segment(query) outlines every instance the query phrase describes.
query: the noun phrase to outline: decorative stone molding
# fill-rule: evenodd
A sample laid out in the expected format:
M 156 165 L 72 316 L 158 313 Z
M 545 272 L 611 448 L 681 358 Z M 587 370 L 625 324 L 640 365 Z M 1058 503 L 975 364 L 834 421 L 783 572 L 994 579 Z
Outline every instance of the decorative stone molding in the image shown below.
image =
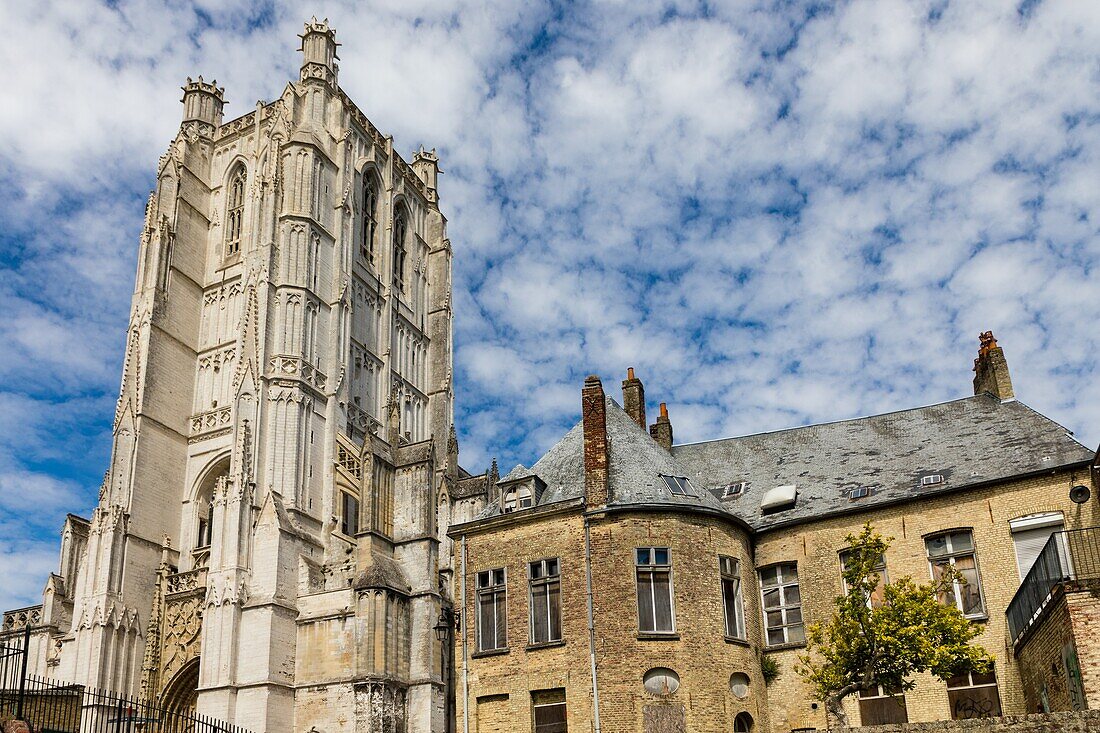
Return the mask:
M 227 429 L 232 425 L 232 411 L 231 406 L 223 406 L 193 415 L 190 419 L 190 433 L 191 437 L 201 436 L 216 430 Z
M 34 628 L 42 623 L 42 616 L 43 606 L 39 605 L 6 612 L 3 619 L 3 631 L 8 632 L 19 631 L 29 627 Z

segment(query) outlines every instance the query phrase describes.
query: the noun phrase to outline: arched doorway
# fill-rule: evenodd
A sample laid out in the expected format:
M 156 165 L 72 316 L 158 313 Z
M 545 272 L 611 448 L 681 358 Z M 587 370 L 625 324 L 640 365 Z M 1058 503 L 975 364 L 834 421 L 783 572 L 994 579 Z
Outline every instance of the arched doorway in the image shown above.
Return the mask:
M 735 717 L 734 726 L 734 733 L 750 733 L 753 729 L 753 720 L 750 714 L 746 712 L 741 712 Z
M 161 696 L 161 705 L 166 711 L 188 715 L 192 715 L 196 712 L 197 700 L 197 689 L 199 677 L 199 658 L 196 657 L 185 664 L 167 684 Z

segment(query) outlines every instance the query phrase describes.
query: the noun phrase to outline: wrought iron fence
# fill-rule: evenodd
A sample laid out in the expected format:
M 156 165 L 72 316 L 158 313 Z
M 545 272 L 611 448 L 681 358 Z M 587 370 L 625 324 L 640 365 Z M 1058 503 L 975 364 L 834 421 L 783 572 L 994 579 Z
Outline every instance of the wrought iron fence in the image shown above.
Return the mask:
M 1100 579 L 1100 527 L 1054 532 L 1045 545 L 1010 603 L 1006 612 L 1010 637 L 1015 643 L 1045 608 L 1057 586 L 1065 581 Z
M 23 720 L 33 733 L 251 733 L 244 728 L 188 711 L 171 710 L 147 701 L 76 684 L 65 684 L 55 680 L 26 674 L 30 631 L 29 627 L 22 632 L 0 637 L 0 720 Z

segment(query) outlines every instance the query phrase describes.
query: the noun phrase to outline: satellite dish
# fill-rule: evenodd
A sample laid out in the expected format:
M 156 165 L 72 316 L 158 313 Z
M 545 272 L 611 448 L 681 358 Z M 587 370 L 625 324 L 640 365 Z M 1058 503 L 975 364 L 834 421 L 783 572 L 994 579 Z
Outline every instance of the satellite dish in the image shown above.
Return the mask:
M 1078 485 L 1071 488 L 1069 494 L 1071 501 L 1078 504 L 1082 504 L 1086 502 L 1090 499 L 1091 493 L 1090 489 L 1086 486 L 1082 485 Z

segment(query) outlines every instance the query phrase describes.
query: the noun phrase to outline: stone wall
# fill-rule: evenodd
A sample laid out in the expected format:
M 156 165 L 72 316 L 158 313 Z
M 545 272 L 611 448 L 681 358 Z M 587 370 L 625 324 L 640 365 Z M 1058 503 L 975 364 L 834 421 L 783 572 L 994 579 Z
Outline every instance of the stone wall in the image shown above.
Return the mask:
M 945 721 L 851 728 L 849 733 L 1086 733 L 1100 729 L 1100 710 L 1023 715 L 998 718 Z

